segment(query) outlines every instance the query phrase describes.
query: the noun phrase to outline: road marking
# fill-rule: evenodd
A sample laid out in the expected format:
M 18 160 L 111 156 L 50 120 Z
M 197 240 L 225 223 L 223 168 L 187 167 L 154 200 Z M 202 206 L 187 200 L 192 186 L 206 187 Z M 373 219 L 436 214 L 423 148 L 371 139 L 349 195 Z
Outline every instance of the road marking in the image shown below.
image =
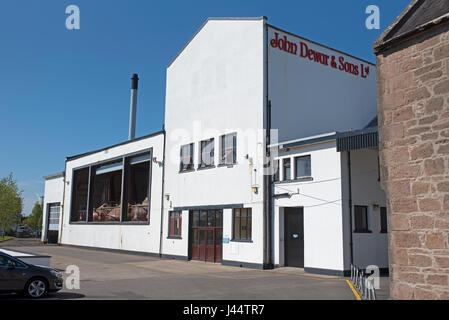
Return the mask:
M 346 280 L 346 281 L 348 284 L 350 288 L 355 296 L 357 300 L 362 300 L 358 293 L 353 286 L 349 280 Z

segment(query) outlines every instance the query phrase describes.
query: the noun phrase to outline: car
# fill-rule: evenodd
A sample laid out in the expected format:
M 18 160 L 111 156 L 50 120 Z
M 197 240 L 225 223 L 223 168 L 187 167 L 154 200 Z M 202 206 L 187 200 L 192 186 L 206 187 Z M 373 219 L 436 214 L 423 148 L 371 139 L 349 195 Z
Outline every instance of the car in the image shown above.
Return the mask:
M 28 238 L 33 237 L 35 236 L 35 232 L 28 226 L 19 226 L 17 229 L 16 234 L 17 238 Z
M 43 297 L 47 294 L 56 292 L 62 289 L 63 285 L 63 278 L 61 273 L 53 268 L 28 264 L 3 252 L 0 252 L 0 292 L 5 293 L 13 293 L 24 294 L 30 298 L 35 299 Z

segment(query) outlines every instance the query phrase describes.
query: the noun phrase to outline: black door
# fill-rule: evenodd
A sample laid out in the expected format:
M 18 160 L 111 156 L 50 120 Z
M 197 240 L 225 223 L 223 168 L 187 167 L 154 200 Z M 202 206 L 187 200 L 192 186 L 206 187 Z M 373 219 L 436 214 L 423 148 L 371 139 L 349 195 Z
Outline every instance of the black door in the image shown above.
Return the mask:
M 304 231 L 303 208 L 301 207 L 289 208 L 285 207 L 284 210 L 284 230 L 285 252 L 285 266 L 297 267 L 304 268 Z

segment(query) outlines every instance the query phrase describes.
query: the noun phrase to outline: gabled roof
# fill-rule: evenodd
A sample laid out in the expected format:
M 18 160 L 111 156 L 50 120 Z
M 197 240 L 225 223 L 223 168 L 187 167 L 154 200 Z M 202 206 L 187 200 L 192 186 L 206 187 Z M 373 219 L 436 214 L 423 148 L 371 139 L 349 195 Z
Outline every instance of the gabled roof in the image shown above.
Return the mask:
M 185 49 L 192 41 L 208 22 L 212 21 L 229 20 L 267 20 L 267 17 L 263 16 L 259 17 L 209 17 L 200 27 L 190 39 L 176 55 L 170 62 L 167 67 L 168 68 L 172 65 L 174 61 L 178 58 Z
M 374 52 L 379 53 L 392 46 L 392 45 L 404 40 L 422 31 L 449 20 L 449 0 L 413 0 L 399 16 L 381 35 L 374 43 Z

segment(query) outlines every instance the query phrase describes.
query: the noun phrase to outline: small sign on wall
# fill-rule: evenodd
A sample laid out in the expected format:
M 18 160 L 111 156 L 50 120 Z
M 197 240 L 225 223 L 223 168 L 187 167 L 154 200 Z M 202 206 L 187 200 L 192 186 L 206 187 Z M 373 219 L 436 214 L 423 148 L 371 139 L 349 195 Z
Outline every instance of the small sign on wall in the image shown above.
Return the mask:
M 230 241 L 230 239 L 228 238 L 223 238 L 222 242 L 225 244 L 228 244 Z

